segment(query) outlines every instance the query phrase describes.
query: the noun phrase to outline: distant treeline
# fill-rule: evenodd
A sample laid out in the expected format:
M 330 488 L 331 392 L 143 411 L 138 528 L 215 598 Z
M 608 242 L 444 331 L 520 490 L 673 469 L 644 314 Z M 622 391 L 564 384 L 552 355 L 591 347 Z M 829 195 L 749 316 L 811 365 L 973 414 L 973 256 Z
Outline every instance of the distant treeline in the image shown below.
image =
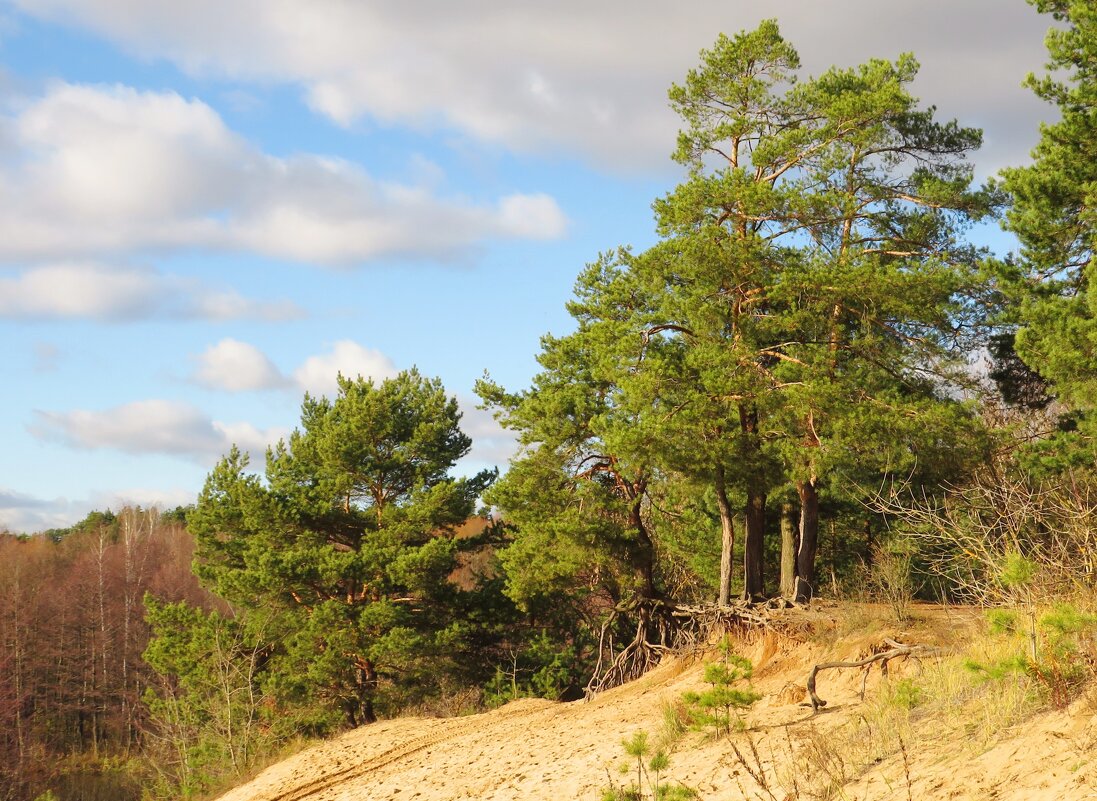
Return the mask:
M 107 759 L 124 760 L 140 751 L 148 728 L 148 711 L 142 696 L 157 679 L 141 657 L 150 639 L 143 601 L 145 593 L 206 608 L 219 605 L 200 585 L 190 569 L 194 541 L 185 531 L 182 510 L 162 515 L 155 510 L 127 508 L 118 513 L 96 512 L 70 529 L 56 529 L 37 536 L 0 535 L 0 799 L 25 799 L 57 785 L 63 773 L 97 773 Z

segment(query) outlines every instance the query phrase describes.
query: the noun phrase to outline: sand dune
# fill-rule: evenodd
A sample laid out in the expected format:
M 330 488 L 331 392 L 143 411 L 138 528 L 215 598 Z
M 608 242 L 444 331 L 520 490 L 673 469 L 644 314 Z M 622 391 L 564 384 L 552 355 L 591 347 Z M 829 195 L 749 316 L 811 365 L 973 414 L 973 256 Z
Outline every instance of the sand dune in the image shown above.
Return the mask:
M 399 719 L 364 727 L 308 749 L 266 770 L 252 781 L 222 796 L 220 801 L 442 801 L 479 798 L 483 801 L 597 799 L 610 780 L 620 781 L 621 739 L 640 729 L 659 736 L 664 707 L 702 684 L 700 658 L 671 660 L 638 681 L 588 700 L 566 704 L 524 699 L 487 713 L 451 719 Z M 806 779 L 805 748 L 826 738 L 860 713 L 860 671 L 827 672 L 820 676 L 820 692 L 830 703 L 818 716 L 803 704 L 805 675 L 815 661 L 864 655 L 873 643 L 888 635 L 948 644 L 962 638 L 969 621 L 926 609 L 919 630 L 856 634 L 828 642 L 792 635 L 756 635 L 740 643 L 740 650 L 756 664 L 754 686 L 766 695 L 747 715 L 748 731 L 719 741 L 700 733 L 689 733 L 674 747 L 669 774 L 708 801 L 750 799 L 789 801 L 819 797 L 820 788 Z M 869 801 L 931 799 L 994 799 L 998 801 L 1066 801 L 1097 798 L 1097 707 L 1085 699 L 1064 712 L 1046 712 L 1004 733 L 993 743 L 976 748 L 959 738 L 912 744 L 904 753 L 889 756 L 836 791 L 833 797 Z M 749 756 L 752 744 L 767 775 L 764 788 L 732 751 L 732 743 Z M 827 612 L 815 611 L 811 626 L 828 625 Z M 897 665 L 891 676 L 918 667 Z M 869 688 L 881 680 L 875 670 L 870 676 Z

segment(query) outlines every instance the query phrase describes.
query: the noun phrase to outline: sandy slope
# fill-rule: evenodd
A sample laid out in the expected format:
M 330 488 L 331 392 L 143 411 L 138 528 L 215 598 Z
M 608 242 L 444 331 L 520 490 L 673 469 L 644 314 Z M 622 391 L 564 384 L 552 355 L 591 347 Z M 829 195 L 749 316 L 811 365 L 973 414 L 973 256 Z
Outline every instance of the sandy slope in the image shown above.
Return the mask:
M 295 755 L 221 797 L 220 801 L 450 800 L 597 799 L 622 758 L 621 739 L 642 728 L 655 737 L 661 729 L 663 705 L 700 686 L 700 664 L 676 659 L 632 684 L 605 693 L 591 701 L 563 704 L 532 700 L 516 701 L 490 713 L 451 719 L 399 719 L 359 729 Z M 749 713 L 750 733 L 733 739 L 744 752 L 752 740 L 769 773 L 769 791 L 759 786 L 725 740 L 714 742 L 698 734 L 688 736 L 673 753 L 670 775 L 696 790 L 705 801 L 742 798 L 787 801 L 813 796 L 793 784 L 791 763 L 805 742 L 822 737 L 858 713 L 860 678 L 856 671 L 822 674 L 819 691 L 830 701 L 827 711 L 814 717 L 802 704 L 804 676 L 815 661 L 864 655 L 882 634 L 845 637 L 835 643 L 795 642 L 786 637 L 757 637 L 740 648 L 756 665 L 754 685 L 766 695 Z M 1081 702 L 1065 713 L 1048 713 L 1002 736 L 992 748 L 979 752 L 955 742 L 909 749 L 905 759 L 890 756 L 836 796 L 856 800 L 991 799 L 998 801 L 1062 801 L 1097 799 L 1097 709 Z M 964 623 L 927 614 L 920 631 L 901 633 L 909 639 L 946 641 L 963 636 Z

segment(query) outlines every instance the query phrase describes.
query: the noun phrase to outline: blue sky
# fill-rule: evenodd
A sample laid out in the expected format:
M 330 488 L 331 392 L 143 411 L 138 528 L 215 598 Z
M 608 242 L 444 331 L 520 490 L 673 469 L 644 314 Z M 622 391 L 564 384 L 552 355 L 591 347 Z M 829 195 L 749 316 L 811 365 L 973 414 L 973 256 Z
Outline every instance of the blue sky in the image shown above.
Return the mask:
M 412 366 L 441 379 L 465 407 L 465 427 L 477 444 L 462 469 L 505 463 L 513 445 L 472 399 L 472 384 L 486 369 L 507 387 L 520 388 L 533 376 L 539 336 L 569 329 L 564 307 L 577 272 L 603 250 L 653 242 L 650 203 L 681 177 L 669 158 L 677 126 L 664 98 L 721 30 L 732 33 L 773 15 L 803 56 L 806 73 L 912 50 L 924 65 L 915 90 L 945 116 L 985 128 L 987 142 L 976 163 L 981 177 L 1023 161 L 1048 110 L 1019 86 L 1026 72 L 1041 69 L 1046 20 L 1021 0 L 935 0 L 898 4 L 867 0 L 690 1 L 681 13 L 657 1 L 578 3 L 421 2 L 400 4 L 330 0 L 0 0 L 0 358 L 7 391 L 0 393 L 0 526 L 19 532 L 70 524 L 94 508 L 191 502 L 213 463 L 234 441 L 257 455 L 296 424 L 302 392 L 331 393 L 337 371 L 381 378 Z M 990 227 L 978 236 L 1001 251 L 1009 241 Z

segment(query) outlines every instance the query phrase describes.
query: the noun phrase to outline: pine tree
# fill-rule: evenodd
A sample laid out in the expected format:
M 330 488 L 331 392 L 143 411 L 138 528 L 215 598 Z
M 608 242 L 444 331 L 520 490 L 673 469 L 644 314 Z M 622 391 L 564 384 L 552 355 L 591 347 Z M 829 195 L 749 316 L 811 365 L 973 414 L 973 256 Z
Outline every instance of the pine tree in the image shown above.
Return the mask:
M 301 428 L 267 454 L 266 484 L 246 472 L 247 459 L 234 449 L 211 473 L 189 522 L 197 541 L 196 570 L 213 589 L 243 610 L 276 609 L 280 612 L 267 680 L 275 698 L 300 701 L 305 708 L 341 709 L 351 726 L 376 720 L 378 701 L 398 705 L 402 688 L 416 686 L 420 692 L 462 652 L 461 593 L 448 579 L 456 564 L 452 529 L 470 516 L 477 498 L 494 477 L 487 472 L 470 479 L 453 479 L 449 470 L 469 450 L 470 441 L 459 429 L 460 412 L 437 380 L 426 380 L 413 370 L 379 383 L 341 378 L 336 399 L 304 397 Z
M 862 441 L 864 418 L 882 418 L 897 426 L 907 416 L 952 418 L 969 430 L 968 417 L 941 390 L 957 376 L 958 334 L 969 329 L 980 282 L 975 266 L 978 254 L 959 239 L 964 225 L 994 210 L 995 194 L 971 191 L 972 173 L 964 157 L 980 143 L 980 132 L 937 121 L 907 91 L 919 65 L 907 54 L 893 62 L 874 60 L 853 69 L 832 69 L 817 78 L 797 82 L 798 55 L 769 20 L 754 31 L 720 38 L 682 85 L 671 87 L 671 103 L 686 123 L 674 158 L 690 168 L 688 179 L 654 205 L 663 242 L 633 263 L 652 296 L 644 335 L 676 338 L 686 367 L 675 409 L 691 409 L 698 426 L 690 442 L 707 443 L 715 430 L 724 441 L 713 473 L 719 499 L 726 500 L 725 485 L 734 484 L 746 499 L 745 596 L 764 594 L 762 558 L 768 492 L 792 481 L 801 506 L 796 597 L 805 601 L 813 592 L 820 486 Z M 874 444 L 893 466 L 896 448 Z M 897 440 L 910 461 L 915 440 Z
M 1050 461 L 1065 465 L 1071 461 L 1068 451 L 1083 446 L 1082 460 L 1092 463 L 1092 447 L 1083 443 L 1092 439 L 1092 412 L 1097 382 L 1097 287 L 1092 279 L 1094 249 L 1097 233 L 1094 209 L 1097 202 L 1097 8 L 1084 0 L 1029 0 L 1039 12 L 1051 14 L 1058 24 L 1046 36 L 1049 75 L 1030 75 L 1025 83 L 1042 99 L 1055 106 L 1060 116 L 1059 122 L 1044 124 L 1030 165 L 1003 171 L 1004 185 L 1014 200 L 1007 216 L 1007 227 L 1021 240 L 1020 262 L 1003 264 L 999 280 L 1015 307 L 1007 321 L 1017 324 L 1015 351 L 1030 369 L 1049 382 L 1055 397 L 1080 414 L 1082 441 L 1075 434 L 1056 442 Z

